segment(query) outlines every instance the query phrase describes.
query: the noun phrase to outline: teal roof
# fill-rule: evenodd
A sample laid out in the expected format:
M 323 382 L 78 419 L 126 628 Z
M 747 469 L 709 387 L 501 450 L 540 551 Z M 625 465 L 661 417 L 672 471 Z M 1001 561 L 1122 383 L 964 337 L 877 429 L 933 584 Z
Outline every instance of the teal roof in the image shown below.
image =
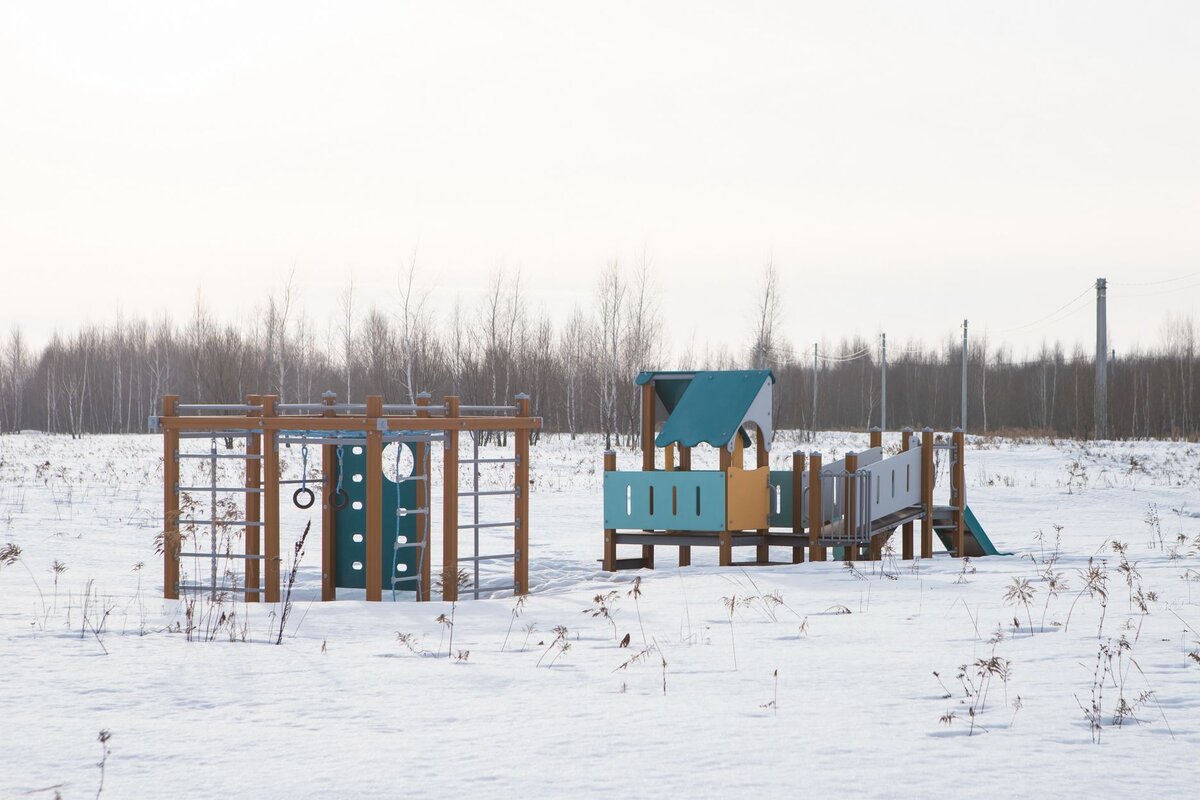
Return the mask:
M 770 418 L 770 385 L 776 381 L 770 370 L 743 370 L 735 371 L 661 372 L 639 374 L 637 381 L 640 386 L 652 381 L 657 394 L 669 414 L 655 444 L 660 447 L 676 444 L 692 447 L 703 442 L 716 447 L 727 446 L 739 432 L 744 422 L 753 421 L 763 429 L 769 442 L 772 429 Z M 756 403 L 764 389 L 766 393 L 765 412 L 762 402 Z

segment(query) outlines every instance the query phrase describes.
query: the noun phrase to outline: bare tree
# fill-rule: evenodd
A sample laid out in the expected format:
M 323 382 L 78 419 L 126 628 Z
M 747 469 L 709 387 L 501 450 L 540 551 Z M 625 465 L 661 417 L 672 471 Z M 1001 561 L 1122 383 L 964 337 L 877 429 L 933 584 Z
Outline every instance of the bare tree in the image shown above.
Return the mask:
M 761 287 L 755 309 L 754 326 L 750 351 L 750 360 L 756 369 L 774 369 L 780 362 L 780 357 L 784 349 L 779 330 L 782 320 L 782 306 L 779 292 L 777 271 L 772 259 L 768 261 L 763 270 Z

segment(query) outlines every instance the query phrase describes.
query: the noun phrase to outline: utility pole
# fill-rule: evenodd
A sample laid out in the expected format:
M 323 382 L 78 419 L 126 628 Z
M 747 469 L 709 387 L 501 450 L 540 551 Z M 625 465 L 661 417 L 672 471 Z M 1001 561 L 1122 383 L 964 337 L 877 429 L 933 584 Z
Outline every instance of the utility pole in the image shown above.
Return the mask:
M 1096 283 L 1096 349 L 1095 372 L 1094 423 L 1094 433 L 1093 438 L 1099 440 L 1108 438 L 1107 423 L 1107 359 L 1108 355 L 1106 321 L 1106 291 L 1107 283 L 1105 278 L 1097 278 Z
M 887 356 L 886 333 L 881 333 L 881 420 L 880 427 L 882 431 L 887 431 L 887 426 L 886 410 L 887 408 Z
M 812 429 L 815 435 L 817 428 L 817 404 L 818 388 L 817 384 L 818 378 L 818 345 L 814 342 L 813 349 L 813 378 L 812 401 Z
M 965 433 L 967 429 L 968 393 L 968 320 L 964 318 L 962 326 L 963 335 L 962 340 L 962 366 L 961 389 L 961 403 L 960 426 Z

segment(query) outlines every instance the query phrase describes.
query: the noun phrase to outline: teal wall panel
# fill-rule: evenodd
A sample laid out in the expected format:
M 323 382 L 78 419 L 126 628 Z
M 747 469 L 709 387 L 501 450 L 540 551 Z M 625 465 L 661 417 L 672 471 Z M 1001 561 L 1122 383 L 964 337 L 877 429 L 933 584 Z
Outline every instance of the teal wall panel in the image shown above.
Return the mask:
M 721 531 L 725 529 L 725 475 L 718 471 L 687 471 L 669 472 L 616 471 L 604 473 L 604 528 L 617 529 L 679 530 L 684 531 Z

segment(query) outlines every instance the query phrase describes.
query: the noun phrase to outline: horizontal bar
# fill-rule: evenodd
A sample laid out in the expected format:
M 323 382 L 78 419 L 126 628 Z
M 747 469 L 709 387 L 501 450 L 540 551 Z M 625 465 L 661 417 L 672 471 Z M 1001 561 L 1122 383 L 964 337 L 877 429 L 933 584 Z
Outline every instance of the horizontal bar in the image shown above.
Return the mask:
M 335 406 L 328 406 L 322 403 L 280 403 L 275 405 L 276 412 L 293 412 L 316 413 L 322 413 L 326 411 L 332 410 Z
M 458 463 L 461 465 L 466 464 L 506 463 L 517 463 L 518 459 L 514 457 L 510 458 L 495 458 L 473 459 L 460 459 Z
M 715 547 L 720 545 L 719 533 L 715 532 L 708 534 L 698 532 L 681 534 L 661 532 L 624 532 L 616 531 L 613 536 L 616 544 L 635 544 L 646 545 Z M 745 546 L 762 544 L 764 535 L 756 533 L 733 533 L 732 546 Z
M 175 458 L 180 459 L 186 458 L 203 459 L 232 459 L 255 460 L 261 460 L 262 456 L 257 454 L 251 455 L 233 453 L 235 454 L 191 453 L 177 453 Z
M 296 479 L 282 480 L 278 481 L 278 485 L 309 484 L 324 484 L 324 478 L 308 479 Z
M 461 529 L 478 529 L 504 527 L 516 527 L 516 521 L 511 522 L 494 522 L 486 523 L 464 524 L 459 524 L 457 527 Z
M 382 408 L 385 415 L 401 414 L 407 412 L 411 412 L 415 413 L 420 412 L 444 413 L 448 410 L 445 404 L 430 405 L 404 404 L 384 404 Z
M 474 587 L 468 587 L 463 591 L 469 591 L 476 595 L 482 593 L 501 591 L 515 591 L 515 584 L 505 584 L 503 585 L 497 585 Z
M 235 587 L 221 586 L 213 587 L 208 585 L 188 584 L 177 584 L 177 591 L 191 591 L 221 593 L 259 593 L 265 591 L 257 587 Z
M 304 429 L 318 431 L 378 431 L 382 423 L 385 430 L 422 431 L 466 430 L 495 430 L 499 431 L 540 430 L 543 424 L 541 417 L 465 417 L 455 418 L 427 417 L 383 418 L 374 419 L 361 416 L 349 417 L 314 417 L 304 417 Z M 229 429 L 258 432 L 268 431 L 285 431 L 296 427 L 297 417 L 165 416 L 159 419 L 164 430 L 204 432 L 208 436 L 220 436 L 212 430 L 222 431 Z
M 459 497 L 466 497 L 493 496 L 504 495 L 513 496 L 517 493 L 515 489 L 509 490 L 491 490 L 477 491 L 459 492 Z
M 260 521 L 234 520 L 219 520 L 215 521 L 211 520 L 180 519 L 178 525 L 221 525 L 237 527 L 263 527 L 264 523 Z
M 176 404 L 176 412 L 237 412 L 241 413 L 260 412 L 264 409 L 261 404 L 257 405 L 245 404 Z
M 215 487 L 211 486 L 193 487 L 177 487 L 176 492 L 235 492 L 261 494 L 263 489 L 258 488 L 236 487 Z
M 287 446 L 296 445 L 327 445 L 350 446 L 365 446 L 366 439 L 362 437 L 347 438 L 322 436 L 313 438 L 290 436 L 286 438 L 281 437 L 277 440 L 279 444 Z M 414 443 L 443 441 L 443 436 L 439 434 L 431 435 L 392 435 L 384 434 L 383 443 L 410 442 Z
M 184 439 L 209 439 L 232 438 L 243 438 L 262 431 L 255 429 L 259 426 L 247 426 L 247 429 L 224 429 L 212 430 L 207 426 L 204 428 L 189 429 L 185 432 L 180 431 L 179 438 Z M 165 418 L 169 419 L 185 419 L 189 421 L 201 418 Z M 238 418 L 226 418 L 230 419 L 240 419 Z
M 178 554 L 180 558 L 188 557 L 213 558 L 243 559 L 250 560 L 265 560 L 265 556 L 261 555 L 233 554 L 218 553 L 182 552 Z
M 399 483 L 414 482 L 423 481 L 427 480 L 426 476 L 422 475 L 417 476 L 411 476 L 400 478 L 392 483 Z
M 462 557 L 458 558 L 458 562 L 477 562 L 499 560 L 506 560 L 513 559 L 517 556 L 514 552 L 509 554 L 501 554 L 482 556 L 478 556 Z
M 423 509 L 406 509 L 404 513 L 400 513 L 400 509 L 397 509 L 396 516 L 402 517 L 414 515 L 421 515 L 429 513 L 428 509 L 421 508 Z
M 459 405 L 460 412 L 516 412 L 518 407 L 514 405 Z
M 399 549 L 420 548 L 424 546 L 424 542 L 419 541 L 415 542 L 401 543 L 398 542 L 394 543 L 394 549 L 399 550 Z

